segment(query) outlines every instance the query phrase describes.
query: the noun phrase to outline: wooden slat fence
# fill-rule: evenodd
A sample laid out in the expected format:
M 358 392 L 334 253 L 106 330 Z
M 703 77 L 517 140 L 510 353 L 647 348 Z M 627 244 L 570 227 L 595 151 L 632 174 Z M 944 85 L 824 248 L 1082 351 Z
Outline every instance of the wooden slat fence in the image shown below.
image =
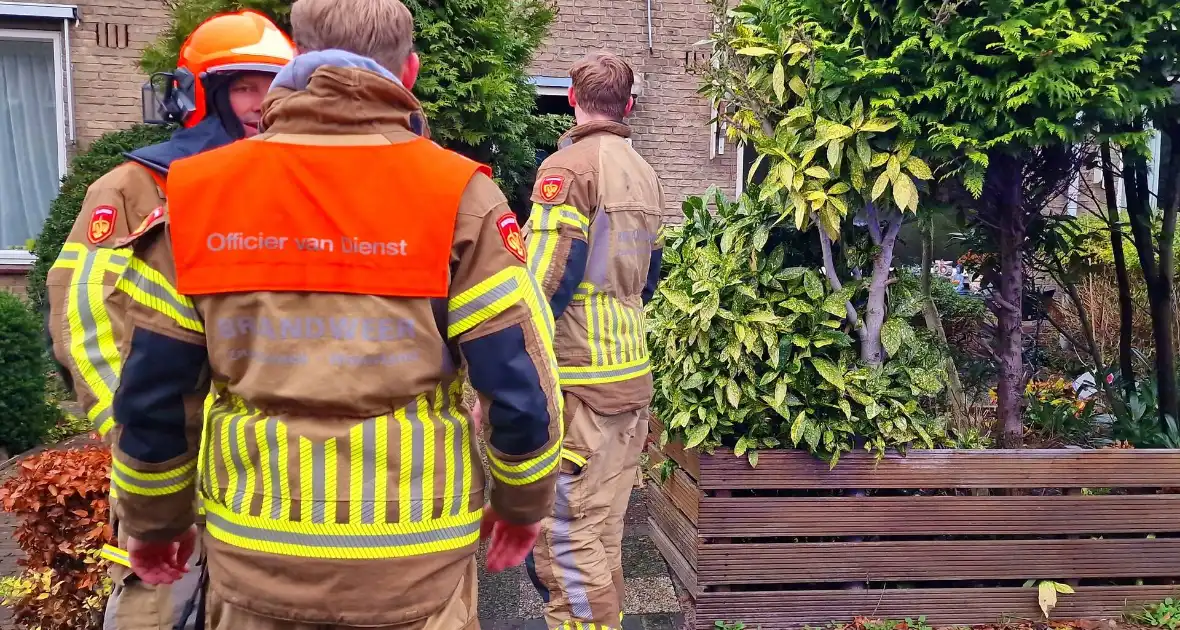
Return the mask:
M 846 455 L 835 469 L 795 450 L 763 452 L 756 470 L 726 451 L 704 456 L 672 444 L 657 449 L 660 425 L 654 422 L 649 450 L 654 472 L 667 457 L 680 466 L 669 479 L 649 484 L 652 536 L 675 574 L 695 598 L 695 628 L 713 628 L 716 621 L 741 621 L 760 630 L 794 629 L 864 616 L 898 619 L 925 615 L 930 623 L 951 625 L 1001 622 L 1006 617 L 1038 619 L 1037 590 L 1023 586 L 1026 580 L 1050 579 L 1075 585 L 1076 594 L 1060 596 L 1053 618 L 1117 618 L 1129 609 L 1180 593 L 1180 450 L 911 451 L 907 456 L 889 455 L 877 465 L 868 454 Z

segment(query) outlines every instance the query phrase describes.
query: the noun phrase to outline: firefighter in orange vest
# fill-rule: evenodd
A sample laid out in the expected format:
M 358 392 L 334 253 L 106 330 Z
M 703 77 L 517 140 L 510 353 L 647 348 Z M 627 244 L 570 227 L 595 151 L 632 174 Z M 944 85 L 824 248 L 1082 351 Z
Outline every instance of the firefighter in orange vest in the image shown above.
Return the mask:
M 411 630 L 477 629 L 475 550 L 482 532 L 489 536 L 488 568 L 494 572 L 523 562 L 552 503 L 563 438 L 551 315 L 525 264 L 526 254 L 516 219 L 486 168 L 429 141 L 421 107 L 411 92 L 419 63 L 412 51 L 412 15 L 398 0 L 298 0 L 292 7 L 293 35 L 301 54 L 279 74 L 264 106 L 261 136 L 176 162 L 170 172 L 167 211 L 152 215 L 125 243 L 134 251 L 110 301 L 128 311 L 130 350 L 114 403 L 121 432 L 114 452 L 113 477 L 133 568 L 147 580 L 166 583 L 192 572 L 183 559 L 194 543 L 192 499 L 199 490 L 206 509 L 210 628 L 241 630 L 372 627 Z M 461 396 L 467 379 L 481 395 L 492 488 L 487 508 L 473 419 Z M 211 384 L 216 393 L 201 440 L 202 401 Z
M 115 246 L 164 202 L 165 180 L 173 161 L 257 134 L 262 102 L 276 73 L 295 56 L 294 45 L 269 19 L 255 12 L 217 15 L 198 26 L 182 46 L 176 71 L 167 74 L 162 96 L 145 86 L 145 111 L 158 108 L 152 121 L 182 124 L 169 141 L 126 153 L 127 161 L 91 184 L 73 229 L 48 276 L 49 332 L 56 358 L 98 434 L 110 442 L 114 420 L 113 399 L 122 365 L 121 352 L 126 350 L 124 311 L 107 308 L 102 298 L 126 266 L 131 251 Z M 156 629 L 193 626 L 198 592 L 196 574 L 178 585 L 158 587 L 147 585 L 130 571 L 125 547 L 126 535 L 114 521 L 122 548 L 107 546 L 102 555 L 112 562 L 113 592 L 107 607 L 105 628 L 121 630 Z
M 621 624 L 624 589 L 622 563 L 623 521 L 648 427 L 648 408 L 652 395 L 652 378 L 647 350 L 644 306 L 655 292 L 662 260 L 663 189 L 653 169 L 629 144 L 630 129 L 623 121 L 632 109 L 633 70 L 623 59 L 611 54 L 591 54 L 571 69 L 570 104 L 574 107 L 578 124 L 559 141 L 559 150 L 544 161 L 539 170 L 526 235 L 530 267 L 549 302 L 556 320 L 555 347 L 564 399 L 566 436 L 554 515 L 543 522 L 541 537 L 527 567 L 546 604 L 545 619 L 550 628 L 618 628 Z

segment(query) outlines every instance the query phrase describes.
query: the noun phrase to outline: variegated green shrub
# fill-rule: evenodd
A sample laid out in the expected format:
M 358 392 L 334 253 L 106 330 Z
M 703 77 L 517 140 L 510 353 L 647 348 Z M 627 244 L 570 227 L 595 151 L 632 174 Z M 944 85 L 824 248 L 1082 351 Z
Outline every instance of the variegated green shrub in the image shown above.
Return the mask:
M 846 304 L 856 303 L 862 287 L 854 282 L 833 293 L 819 270 L 782 266 L 787 253 L 782 245 L 766 250 L 775 229 L 781 211 L 746 197 L 732 202 L 713 190 L 705 197 L 692 197 L 684 203 L 686 222 L 671 233 L 665 252 L 666 276 L 650 309 L 652 358 L 656 376 L 655 412 L 667 427 L 661 441 L 677 438 L 689 447 L 708 450 L 726 445 L 756 466 L 758 449 L 802 447 L 835 465 L 841 454 L 862 446 L 880 455 L 888 448 L 904 449 L 912 444 L 933 447 L 944 431 L 923 409 L 922 400 L 942 390 L 936 355 L 921 357 L 912 350 L 925 347 L 905 319 L 919 312 L 917 298 L 894 306 L 881 338 L 892 358 L 877 368 L 862 365 L 856 340 L 848 333 Z

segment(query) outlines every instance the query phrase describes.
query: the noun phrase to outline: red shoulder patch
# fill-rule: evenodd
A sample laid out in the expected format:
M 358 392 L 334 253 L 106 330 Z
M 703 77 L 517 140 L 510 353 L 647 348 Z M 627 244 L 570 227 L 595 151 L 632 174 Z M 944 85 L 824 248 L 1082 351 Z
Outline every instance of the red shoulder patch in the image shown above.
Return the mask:
M 87 230 L 87 237 L 90 243 L 94 244 L 98 244 L 104 241 L 114 233 L 118 212 L 116 207 L 109 205 L 99 205 L 92 211 Z
M 164 209 L 162 206 L 156 208 L 146 216 L 139 226 L 128 236 L 128 239 L 132 239 L 139 236 L 145 232 L 151 225 L 162 217 L 164 213 Z
M 527 251 L 525 247 L 524 240 L 519 228 L 517 220 L 514 214 L 510 212 L 501 216 L 496 222 L 500 234 L 506 249 L 516 257 L 523 263 L 527 261 Z
M 552 201 L 556 199 L 564 187 L 564 176 L 550 176 L 544 178 L 541 183 L 540 190 L 541 197 L 546 201 Z

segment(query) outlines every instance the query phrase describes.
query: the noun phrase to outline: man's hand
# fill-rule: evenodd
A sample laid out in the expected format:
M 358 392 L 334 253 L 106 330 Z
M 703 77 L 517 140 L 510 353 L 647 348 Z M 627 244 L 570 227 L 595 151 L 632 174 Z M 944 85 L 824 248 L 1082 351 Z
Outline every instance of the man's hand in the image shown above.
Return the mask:
M 491 537 L 487 552 L 486 565 L 488 572 L 495 573 L 522 564 L 534 546 L 540 530 L 540 523 L 525 525 L 513 524 L 503 520 L 489 505 L 485 507 L 481 529 L 481 538 Z
M 189 571 L 188 560 L 194 552 L 197 536 L 197 528 L 194 525 L 171 541 L 160 541 L 150 542 L 132 538 L 128 540 L 128 554 L 132 570 L 144 583 L 151 585 L 172 584 Z

